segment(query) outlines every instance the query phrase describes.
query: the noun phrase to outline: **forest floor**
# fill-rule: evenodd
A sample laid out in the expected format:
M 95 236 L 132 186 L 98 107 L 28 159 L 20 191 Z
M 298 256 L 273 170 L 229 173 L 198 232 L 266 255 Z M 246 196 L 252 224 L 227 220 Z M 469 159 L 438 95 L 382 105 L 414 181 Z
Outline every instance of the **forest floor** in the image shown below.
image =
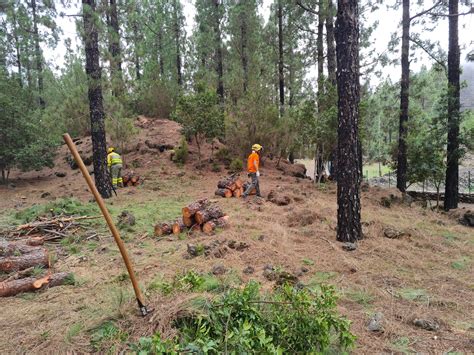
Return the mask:
M 138 224 L 122 231 L 148 305 L 156 310 L 154 315 L 144 319 L 138 316 L 136 302 L 118 250 L 102 222 L 91 225 L 100 233 L 97 240 L 74 239 L 48 247 L 57 255 L 54 270 L 74 272 L 76 285 L 55 287 L 38 293 L 0 299 L 0 353 L 85 353 L 97 351 L 117 353 L 142 336 L 151 336 L 161 315 L 177 308 L 179 302 L 193 296 L 188 292 L 174 292 L 165 296 L 159 286 L 190 270 L 207 274 L 216 266 L 223 265 L 226 270 L 224 275 L 216 276 L 219 282 L 239 286 L 253 279 L 259 281 L 265 290 L 271 290 L 275 283 L 264 278 L 263 271 L 267 265 L 296 274 L 304 285 L 333 284 L 339 293 L 338 310 L 352 322 L 351 328 L 357 337 L 355 353 L 474 353 L 474 230 L 458 223 L 459 214 L 449 214 L 422 208 L 417 202 L 409 206 L 397 202 L 389 208 L 380 206 L 381 198 L 397 192 L 372 186 L 362 191 L 362 217 L 365 237 L 354 251 L 344 251 L 336 240 L 336 186 L 332 183 L 318 186 L 307 180 L 284 175 L 275 168 L 275 162 L 268 159 L 262 169 L 261 186 L 264 197 L 272 190 L 278 190 L 290 198 L 290 205 L 278 206 L 266 200 L 252 197 L 247 200 L 218 198 L 217 202 L 230 217 L 231 227 L 212 236 L 182 234 L 159 239 L 153 236 L 153 224 L 179 217 L 183 206 L 199 198 L 212 197 L 218 180 L 227 174 L 222 165 L 221 172 L 211 172 L 211 165 L 196 170 L 197 153 L 195 145 L 190 145 L 190 162 L 180 168 L 169 160 L 169 153 L 146 148 L 145 140 L 176 145 L 180 137 L 178 125 L 164 119 L 145 124 L 126 159 L 145 180 L 141 186 L 119 189 L 118 196 L 106 201 L 115 219 L 124 209 L 135 215 Z M 60 149 L 56 167 L 32 173 L 13 173 L 13 185 L 0 187 L 0 230 L 22 222 L 22 218 L 65 198 L 73 197 L 83 202 L 87 210 L 98 213 L 79 171 L 70 169 L 65 162 L 66 150 L 65 145 Z M 243 242 L 249 246 L 243 250 L 229 249 L 222 255 L 188 257 L 187 244 L 210 245 L 214 240 Z M 383 315 L 383 332 L 370 332 L 366 326 L 375 312 Z M 436 332 L 414 327 L 414 319 L 434 320 L 440 327 Z M 400 238 L 392 239 L 383 236 L 387 227 L 404 233 Z M 89 139 L 83 139 L 83 154 L 87 155 L 90 149 Z M 242 271 L 250 266 L 255 270 L 250 275 Z M 63 178 L 54 175 L 59 171 L 67 172 Z M 208 158 L 208 146 L 203 155 Z

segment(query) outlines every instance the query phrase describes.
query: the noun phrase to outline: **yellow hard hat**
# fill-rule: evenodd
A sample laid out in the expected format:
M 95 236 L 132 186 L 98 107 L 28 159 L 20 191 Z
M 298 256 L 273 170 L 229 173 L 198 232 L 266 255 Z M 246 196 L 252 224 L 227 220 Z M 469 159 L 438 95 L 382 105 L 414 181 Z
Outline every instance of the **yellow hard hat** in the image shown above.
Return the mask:
M 255 144 L 252 146 L 252 150 L 256 151 L 260 151 L 262 148 L 262 146 L 258 144 Z
M 111 153 L 115 151 L 115 148 L 111 147 L 109 147 L 107 151 L 109 153 Z

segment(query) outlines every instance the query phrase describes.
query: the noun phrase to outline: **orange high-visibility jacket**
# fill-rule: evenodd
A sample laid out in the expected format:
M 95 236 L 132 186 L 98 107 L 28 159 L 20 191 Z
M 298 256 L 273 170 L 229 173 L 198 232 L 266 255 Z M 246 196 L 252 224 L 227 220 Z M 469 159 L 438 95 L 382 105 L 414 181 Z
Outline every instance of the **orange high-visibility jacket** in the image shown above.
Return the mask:
M 249 155 L 247 163 L 248 172 L 251 173 L 256 173 L 259 168 L 259 155 L 255 152 L 253 152 Z

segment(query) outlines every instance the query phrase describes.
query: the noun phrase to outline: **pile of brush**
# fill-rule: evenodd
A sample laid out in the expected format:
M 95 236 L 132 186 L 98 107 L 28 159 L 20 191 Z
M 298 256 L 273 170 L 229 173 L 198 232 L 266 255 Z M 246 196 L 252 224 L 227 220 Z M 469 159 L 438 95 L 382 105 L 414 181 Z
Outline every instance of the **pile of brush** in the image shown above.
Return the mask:
M 216 196 L 220 196 L 226 198 L 234 197 L 239 198 L 244 192 L 244 184 L 238 175 L 234 174 L 218 182 L 217 187 L 218 187 L 215 193 Z
M 175 221 L 162 223 L 160 223 L 154 226 L 155 236 L 160 236 L 174 234 L 179 234 L 187 230 L 192 231 L 201 231 L 209 235 L 213 234 L 216 228 L 225 228 L 229 226 L 229 218 L 221 209 L 218 205 L 212 203 L 207 199 L 201 199 L 182 208 L 182 218 Z

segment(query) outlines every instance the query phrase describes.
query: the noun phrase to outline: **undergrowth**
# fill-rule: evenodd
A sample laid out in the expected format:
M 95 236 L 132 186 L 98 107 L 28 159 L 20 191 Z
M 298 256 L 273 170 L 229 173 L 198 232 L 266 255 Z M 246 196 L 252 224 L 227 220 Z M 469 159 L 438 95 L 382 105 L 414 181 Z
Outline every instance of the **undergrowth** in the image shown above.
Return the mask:
M 350 322 L 339 315 L 336 309 L 337 296 L 333 287 L 324 285 L 315 290 L 297 289 L 289 285 L 284 285 L 270 294 L 262 294 L 258 283 L 251 281 L 243 289 L 233 288 L 213 299 L 205 299 L 194 304 L 195 308 L 174 323 L 179 335 L 172 339 L 163 340 L 158 333 L 151 337 L 141 338 L 138 343 L 132 345 L 132 350 L 142 354 L 156 354 L 161 353 L 174 354 L 186 352 L 203 353 L 232 353 L 236 354 L 247 353 L 263 354 L 302 353 L 342 352 L 348 350 L 354 345 L 355 337 L 350 331 Z M 185 280 L 192 285 L 202 285 L 202 281 L 196 281 L 195 276 L 188 273 Z
M 31 222 L 41 217 L 51 217 L 59 215 L 76 216 L 90 216 L 99 215 L 100 213 L 99 209 L 95 203 L 84 203 L 74 198 L 63 198 L 44 204 L 40 204 L 29 207 L 15 213 L 15 218 L 21 223 L 26 223 Z

